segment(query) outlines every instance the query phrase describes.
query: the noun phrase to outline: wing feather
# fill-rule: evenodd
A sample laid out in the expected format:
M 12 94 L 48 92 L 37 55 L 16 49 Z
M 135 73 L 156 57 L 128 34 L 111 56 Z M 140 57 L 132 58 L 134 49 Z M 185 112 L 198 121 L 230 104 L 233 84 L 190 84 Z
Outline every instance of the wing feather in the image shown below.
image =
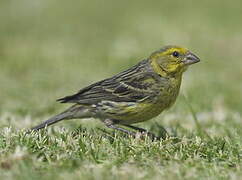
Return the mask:
M 82 89 L 77 93 L 73 95 L 56 100 L 62 103 L 66 103 L 89 104 L 96 104 L 102 101 L 126 102 L 135 102 L 140 101 L 145 98 L 150 97 L 157 94 L 160 89 L 159 76 L 147 68 L 147 61 L 142 61 L 138 64 L 127 70 L 116 75 L 111 78 L 106 79 L 93 84 Z

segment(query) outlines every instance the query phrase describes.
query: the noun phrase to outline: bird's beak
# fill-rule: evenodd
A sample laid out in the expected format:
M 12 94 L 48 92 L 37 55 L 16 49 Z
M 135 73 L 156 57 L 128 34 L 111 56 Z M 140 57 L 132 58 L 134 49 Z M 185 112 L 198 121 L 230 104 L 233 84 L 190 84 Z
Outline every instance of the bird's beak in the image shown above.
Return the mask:
M 200 60 L 197 56 L 190 52 L 189 52 L 184 59 L 184 60 L 181 61 L 186 65 L 189 65 L 199 62 Z

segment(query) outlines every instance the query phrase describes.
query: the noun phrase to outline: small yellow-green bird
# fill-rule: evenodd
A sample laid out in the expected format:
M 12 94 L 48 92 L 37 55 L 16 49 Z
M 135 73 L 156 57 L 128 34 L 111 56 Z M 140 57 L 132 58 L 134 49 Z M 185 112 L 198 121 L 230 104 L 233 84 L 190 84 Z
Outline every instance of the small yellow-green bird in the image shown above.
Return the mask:
M 73 103 L 73 105 L 65 111 L 32 128 L 32 130 L 38 130 L 65 119 L 90 118 L 92 117 L 100 119 L 106 126 L 129 134 L 134 135 L 134 133 L 118 126 L 121 125 L 143 132 L 146 130 L 130 125 L 132 124 L 148 120 L 160 114 L 164 110 L 172 106 L 174 103 L 178 95 L 182 79 L 182 75 L 190 65 L 199 62 L 200 60 L 197 56 L 185 48 L 177 46 L 166 46 L 154 52 L 147 58 L 130 68 L 110 78 L 105 79 L 90 85 L 82 89 L 78 93 L 56 100 L 62 103 Z

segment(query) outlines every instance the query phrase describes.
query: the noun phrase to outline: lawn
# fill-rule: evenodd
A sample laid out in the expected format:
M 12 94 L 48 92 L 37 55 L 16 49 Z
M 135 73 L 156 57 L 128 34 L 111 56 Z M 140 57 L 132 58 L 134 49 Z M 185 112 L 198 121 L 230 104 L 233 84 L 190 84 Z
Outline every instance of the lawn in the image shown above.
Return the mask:
M 49 0 L 36 1 L 30 0 L 2 0 L 0 4 L 0 140 L 0 179 L 137 179 L 242 179 L 242 102 L 242 61 L 241 57 L 242 37 L 242 4 L 240 0 L 227 1 L 223 0 L 185 1 L 157 1 L 133 0 L 113 1 L 109 0 L 101 2 L 97 0 L 91 1 L 83 0 L 79 1 Z M 88 119 L 64 121 L 42 131 L 29 134 L 25 133 L 27 129 L 58 113 L 67 108 L 69 104 L 59 104 L 54 100 L 76 92 L 81 88 L 94 82 L 111 76 L 135 64 L 139 61 L 147 57 L 154 51 L 168 44 L 184 45 L 201 58 L 201 62 L 191 67 L 184 75 L 180 95 L 173 107 L 159 116 L 147 122 L 137 124 L 137 126 L 145 128 L 157 134 L 161 134 L 161 126 L 165 127 L 171 137 L 161 141 L 152 141 L 148 138 L 142 139 L 128 137 L 121 133 L 107 129 L 98 119 Z

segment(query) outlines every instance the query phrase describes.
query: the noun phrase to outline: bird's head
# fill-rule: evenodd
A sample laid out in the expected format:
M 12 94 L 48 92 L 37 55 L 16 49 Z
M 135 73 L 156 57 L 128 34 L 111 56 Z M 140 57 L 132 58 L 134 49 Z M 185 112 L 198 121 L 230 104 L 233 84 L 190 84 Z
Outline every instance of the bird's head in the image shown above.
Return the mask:
M 185 48 L 176 46 L 166 46 L 161 49 L 151 54 L 149 58 L 151 64 L 155 72 L 163 76 L 168 75 L 172 75 L 170 74 L 177 75 L 182 74 L 187 68 L 189 66 L 192 64 L 199 62 L 200 60 L 197 56 Z

